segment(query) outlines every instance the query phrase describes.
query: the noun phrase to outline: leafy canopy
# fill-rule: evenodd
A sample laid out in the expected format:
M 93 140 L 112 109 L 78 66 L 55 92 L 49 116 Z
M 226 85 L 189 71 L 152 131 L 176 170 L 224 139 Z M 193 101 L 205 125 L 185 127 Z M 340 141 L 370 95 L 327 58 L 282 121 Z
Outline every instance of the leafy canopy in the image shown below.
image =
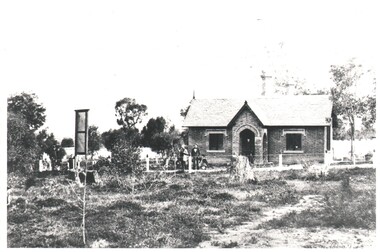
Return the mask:
M 117 118 L 117 123 L 124 128 L 129 128 L 127 129 L 135 128 L 136 124 L 141 123 L 142 119 L 142 117 L 147 115 L 147 106 L 143 104 L 138 104 L 135 99 L 129 98 L 125 98 L 116 102 L 115 109 L 115 115 Z
M 345 127 L 348 126 L 348 135 L 351 141 L 351 156 L 354 161 L 354 150 L 353 143 L 355 139 L 355 135 L 357 134 L 356 126 L 358 118 L 365 127 L 371 128 L 376 119 L 376 103 L 375 92 L 365 95 L 359 95 L 359 91 L 364 91 L 360 89 L 369 87 L 371 83 L 366 82 L 366 86 L 362 86 L 359 84 L 363 84 L 363 80 L 361 79 L 364 74 L 362 66 L 351 60 L 347 64 L 341 65 L 332 65 L 330 69 L 331 77 L 335 85 L 331 89 L 331 95 L 333 103 L 333 112 L 337 117 L 339 124 L 338 132 L 334 131 L 334 138 L 344 136 Z
M 91 155 L 92 156 L 93 156 L 95 152 L 99 150 L 101 146 L 101 136 L 98 130 L 98 127 L 93 125 L 88 127 L 88 133 L 89 137 L 88 142 L 88 148 Z
M 46 109 L 41 104 L 37 103 L 37 96 L 33 93 L 29 94 L 22 92 L 21 94 L 9 97 L 8 100 L 8 112 L 12 112 L 21 116 L 25 119 L 26 125 L 32 130 L 36 130 L 41 127 L 44 123 L 46 118 L 45 113 Z

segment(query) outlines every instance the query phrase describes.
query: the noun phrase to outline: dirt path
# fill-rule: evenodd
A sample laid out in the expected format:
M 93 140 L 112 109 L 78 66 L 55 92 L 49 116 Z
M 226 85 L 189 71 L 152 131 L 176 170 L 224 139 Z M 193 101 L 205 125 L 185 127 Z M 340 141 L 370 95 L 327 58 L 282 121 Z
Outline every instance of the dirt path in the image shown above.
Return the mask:
M 349 229 L 343 230 L 339 230 L 328 228 L 320 228 L 308 229 L 304 228 L 292 229 L 293 228 L 268 230 L 264 229 L 258 229 L 259 225 L 273 219 L 279 219 L 285 215 L 293 211 L 297 213 L 310 208 L 318 208 L 322 206 L 323 196 L 319 195 L 307 195 L 302 198 L 298 204 L 273 208 L 269 208 L 263 209 L 263 214 L 257 219 L 246 222 L 242 225 L 227 229 L 222 233 L 215 231 L 208 232 L 212 238 L 199 244 L 200 248 L 241 247 L 239 248 L 266 247 L 327 247 L 331 248 L 338 247 L 365 247 L 375 243 L 375 231 L 359 230 Z

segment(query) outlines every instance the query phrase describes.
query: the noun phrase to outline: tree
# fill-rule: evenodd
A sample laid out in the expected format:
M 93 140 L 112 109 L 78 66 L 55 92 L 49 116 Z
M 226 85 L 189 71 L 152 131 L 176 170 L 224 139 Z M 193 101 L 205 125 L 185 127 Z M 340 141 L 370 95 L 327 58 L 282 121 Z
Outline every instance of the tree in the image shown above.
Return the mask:
M 7 162 L 8 172 L 12 172 L 19 171 L 23 173 L 27 171 L 30 171 L 38 157 L 37 144 L 35 135 L 33 130 L 31 130 L 28 123 L 24 117 L 20 114 L 13 113 L 8 111 L 7 120 L 7 126 L 8 130 L 7 135 Z
M 133 145 L 131 141 L 131 139 L 125 138 L 121 138 L 117 139 L 111 151 L 112 155 L 112 162 L 115 166 L 115 167 L 119 174 L 130 174 L 135 171 L 139 170 L 139 149 L 138 147 Z
M 72 138 L 63 138 L 61 142 L 61 146 L 64 147 L 74 147 L 74 142 Z
M 178 131 L 176 130 L 174 125 L 168 127 L 166 120 L 162 117 L 158 117 L 156 118 L 152 118 L 148 121 L 147 125 L 143 127 L 142 133 L 142 142 L 143 146 L 150 147 L 154 151 L 159 152 L 163 152 L 172 149 L 174 143 L 179 141 L 180 135 Z
M 66 153 L 59 143 L 55 138 L 54 134 L 52 133 L 49 134 L 46 129 L 41 130 L 36 137 L 39 148 L 39 150 L 40 148 L 39 155 L 41 159 L 43 153 L 45 152 L 50 158 L 52 162 L 52 166 L 54 167 L 59 164 L 62 159 Z
M 150 147 L 150 144 L 152 141 L 153 136 L 156 134 L 164 132 L 165 128 L 167 127 L 166 122 L 166 120 L 162 117 L 157 117 L 156 119 L 152 118 L 149 120 L 146 126 L 144 126 L 141 132 L 142 136 L 142 142 L 143 146 L 148 147 Z
M 25 120 L 26 124 L 30 130 L 36 130 L 41 127 L 44 123 L 46 118 L 45 113 L 46 109 L 41 104 L 37 103 L 37 97 L 34 93 L 28 94 L 23 92 L 23 93 L 8 98 L 8 112 L 12 112 L 15 114 L 22 116 Z
M 101 136 L 101 142 L 108 151 L 112 151 L 117 143 L 118 139 L 125 138 L 129 139 L 130 143 L 134 146 L 139 146 L 140 142 L 140 135 L 138 131 L 138 129 L 115 129 L 113 130 L 109 129 L 111 130 L 102 133 Z
M 38 159 L 39 152 L 35 134 L 35 131 L 43 125 L 45 121 L 45 109 L 41 104 L 37 103 L 37 96 L 33 94 L 22 93 L 17 95 L 12 96 L 7 99 L 8 104 L 7 109 L 8 114 L 7 121 L 8 126 L 7 141 L 8 146 L 7 153 L 8 171 L 20 171 L 24 172 L 31 169 Z
M 184 117 L 185 118 L 186 117 L 188 112 L 190 108 L 190 105 L 187 106 L 187 107 L 180 110 L 180 116 Z
M 374 123 L 376 119 L 375 116 L 376 112 L 375 107 L 376 102 L 373 94 L 365 97 L 359 97 L 356 93 L 358 83 L 363 74 L 362 66 L 355 63 L 353 60 L 344 65 L 332 65 L 330 71 L 332 79 L 335 85 L 331 88 L 331 92 L 333 104 L 333 111 L 342 121 L 342 123 L 348 125 L 349 129 L 348 135 L 349 135 L 351 142 L 351 158 L 354 162 L 354 144 L 356 129 L 355 130 L 356 119 L 364 119 L 364 122 L 370 125 Z M 369 110 L 369 113 L 366 111 Z
M 97 127 L 93 125 L 88 127 L 88 133 L 89 137 L 88 142 L 88 148 L 91 155 L 91 159 L 92 159 L 95 153 L 95 152 L 99 150 L 101 145 L 101 136 L 99 132 L 98 131 L 98 127 Z
M 136 103 L 135 99 L 128 98 L 124 98 L 116 102 L 115 109 L 115 115 L 117 118 L 117 123 L 125 129 L 126 128 L 130 129 L 135 128 L 136 124 L 141 123 L 142 119 L 142 117 L 147 115 L 147 106 L 143 104 L 140 104 Z

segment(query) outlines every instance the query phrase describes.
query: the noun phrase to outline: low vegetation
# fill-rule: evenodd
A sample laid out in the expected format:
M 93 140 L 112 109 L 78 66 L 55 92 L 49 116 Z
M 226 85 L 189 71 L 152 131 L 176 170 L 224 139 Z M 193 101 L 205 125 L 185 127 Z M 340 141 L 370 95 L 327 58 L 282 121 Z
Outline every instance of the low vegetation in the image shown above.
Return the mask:
M 63 174 L 36 174 L 26 177 L 12 173 L 8 177 L 10 203 L 8 207 L 8 247 L 112 247 L 135 248 L 160 248 L 164 247 L 185 248 L 197 247 L 202 242 L 209 240 L 214 233 L 224 234 L 230 228 L 239 226 L 250 220 L 260 218 L 267 209 L 298 204 L 304 195 L 319 194 L 323 196 L 323 205 L 319 208 L 313 208 L 297 212 L 291 212 L 281 217 L 261 223 L 259 229 L 305 228 L 326 227 L 335 228 L 358 228 L 372 230 L 376 229 L 375 169 L 358 169 L 333 171 L 324 177 L 317 176 L 311 180 L 312 175 L 305 170 L 280 172 L 271 179 L 250 181 L 243 183 L 232 180 L 227 173 L 179 174 L 145 174 L 135 181 L 129 176 L 112 176 L 109 170 L 100 168 L 102 183 L 88 186 L 86 226 L 88 244 L 83 244 L 81 234 L 81 203 L 78 198 L 82 189 Z M 227 248 L 240 247 L 236 241 L 213 242 L 213 246 Z M 251 244 L 259 244 L 261 237 L 252 235 Z

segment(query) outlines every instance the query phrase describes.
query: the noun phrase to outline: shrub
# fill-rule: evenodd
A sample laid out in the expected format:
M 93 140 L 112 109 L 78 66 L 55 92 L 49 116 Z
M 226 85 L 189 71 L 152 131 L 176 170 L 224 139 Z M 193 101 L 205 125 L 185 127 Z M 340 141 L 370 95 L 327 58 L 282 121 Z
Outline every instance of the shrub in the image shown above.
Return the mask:
M 36 185 L 36 182 L 34 177 L 29 177 L 25 182 L 25 191 L 26 191 L 31 187 Z
M 218 193 L 211 195 L 211 198 L 215 200 L 225 201 L 229 201 L 237 199 L 232 195 L 228 193 L 224 192 L 222 193 Z
M 238 247 L 238 243 L 236 242 L 229 241 L 231 242 L 227 243 L 224 243 L 226 242 L 222 243 L 221 247 L 224 248 L 233 248 Z
M 112 163 L 114 164 L 114 168 L 121 174 L 131 174 L 132 172 L 139 175 L 142 171 L 139 164 L 139 148 L 138 148 L 132 144 L 131 140 L 127 139 L 126 137 L 122 137 L 115 142 L 117 143 L 113 146 L 112 153 Z
M 41 207 L 56 207 L 60 206 L 67 205 L 67 202 L 65 200 L 57 198 L 46 198 L 48 199 L 38 200 L 35 203 L 36 206 Z
M 118 200 L 110 206 L 108 208 L 112 210 L 119 210 L 135 212 L 140 212 L 144 209 L 143 208 L 140 204 L 134 202 L 128 201 Z

